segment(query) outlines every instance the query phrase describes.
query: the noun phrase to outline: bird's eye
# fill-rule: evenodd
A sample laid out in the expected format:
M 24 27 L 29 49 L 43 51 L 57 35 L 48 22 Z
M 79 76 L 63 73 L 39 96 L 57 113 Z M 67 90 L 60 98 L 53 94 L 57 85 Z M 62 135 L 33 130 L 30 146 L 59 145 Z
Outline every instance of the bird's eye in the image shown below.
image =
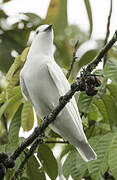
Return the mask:
M 37 30 L 36 33 L 37 35 L 39 32 L 39 30 Z

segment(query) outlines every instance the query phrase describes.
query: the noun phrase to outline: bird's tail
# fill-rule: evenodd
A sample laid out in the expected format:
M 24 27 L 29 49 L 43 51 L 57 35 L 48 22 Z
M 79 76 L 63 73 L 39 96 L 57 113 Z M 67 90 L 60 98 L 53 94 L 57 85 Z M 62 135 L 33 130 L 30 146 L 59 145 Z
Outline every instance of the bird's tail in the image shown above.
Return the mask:
M 92 148 L 89 144 L 88 142 L 82 143 L 81 142 L 77 144 L 79 145 L 76 147 L 76 148 L 80 154 L 84 161 L 88 162 L 89 161 L 97 159 L 97 155 L 96 154 Z

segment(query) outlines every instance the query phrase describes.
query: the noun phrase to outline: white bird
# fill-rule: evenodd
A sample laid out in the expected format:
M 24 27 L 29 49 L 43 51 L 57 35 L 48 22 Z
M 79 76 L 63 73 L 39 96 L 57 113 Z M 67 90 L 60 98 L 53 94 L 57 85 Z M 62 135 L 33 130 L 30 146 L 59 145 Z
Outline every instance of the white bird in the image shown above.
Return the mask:
M 28 54 L 26 62 L 20 74 L 20 82 L 22 93 L 25 99 L 29 100 L 34 108 L 39 117 L 42 119 L 52 111 L 58 104 L 59 98 L 67 93 L 70 89 L 69 83 L 64 74 L 60 68 L 56 63 L 53 56 L 53 36 L 54 38 L 53 32 L 52 25 L 43 25 L 38 27 L 33 41 Z M 96 154 L 89 144 L 83 130 L 82 123 L 79 113 L 77 105 L 74 96 L 70 101 L 58 115 L 54 121 L 50 125 L 51 128 L 60 135 L 71 144 L 74 145 L 80 154 L 84 161 L 88 161 L 96 159 Z

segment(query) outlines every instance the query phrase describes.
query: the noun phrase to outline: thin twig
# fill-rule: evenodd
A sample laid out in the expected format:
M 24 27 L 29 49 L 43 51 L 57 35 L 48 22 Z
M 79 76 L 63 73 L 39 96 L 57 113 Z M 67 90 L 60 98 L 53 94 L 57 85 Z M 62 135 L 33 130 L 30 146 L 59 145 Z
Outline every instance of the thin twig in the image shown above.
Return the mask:
M 70 75 L 74 65 L 76 58 L 77 60 L 76 53 L 78 48 L 79 40 L 77 40 L 76 45 L 75 43 L 74 49 L 72 61 L 69 69 L 68 70 L 67 75 L 66 73 L 66 78 L 69 79 Z
M 107 44 L 110 33 L 110 23 L 112 12 L 112 6 L 113 0 L 110 0 L 110 9 L 108 17 L 107 28 L 106 36 L 104 41 L 104 45 L 106 45 Z M 107 59 L 107 52 L 104 57 L 104 61 L 103 66 L 105 66 Z
M 60 99 L 58 106 L 47 116 L 44 119 L 40 124 L 39 126 L 35 128 L 32 134 L 22 142 L 19 146 L 10 157 L 11 159 L 16 160 L 24 150 L 27 147 L 32 143 L 34 142 L 37 137 L 41 136 L 50 123 L 54 121 L 59 113 L 65 106 L 69 101 L 75 93 L 77 91 L 80 89 L 80 85 L 82 82 L 83 81 L 83 77 L 82 76 L 76 80 L 71 86 L 71 89 L 61 98 Z M 113 45 L 117 40 L 117 30 L 114 35 L 107 45 L 101 50 L 93 61 L 92 63 L 87 66 L 86 71 L 87 73 L 91 73 L 96 67 L 98 64 L 102 59 L 107 52 Z M 25 160 L 24 161 L 25 163 Z
M 28 160 L 32 155 L 36 149 L 39 143 L 40 145 L 42 142 L 42 138 L 37 138 L 33 144 L 32 145 L 28 153 L 25 154 L 25 158 L 24 159 L 19 166 L 18 170 L 16 171 L 14 175 L 11 179 L 12 180 L 16 180 L 18 178 L 22 176 L 24 169 L 24 165 L 26 164 Z
M 110 0 L 110 9 L 108 17 L 107 28 L 106 37 L 105 38 L 104 45 L 106 45 L 106 43 L 107 43 L 110 32 L 110 23 L 112 12 L 112 4 L 113 0 Z
M 49 144 L 53 143 L 64 144 L 69 144 L 69 142 L 67 141 L 46 141 L 43 143 Z

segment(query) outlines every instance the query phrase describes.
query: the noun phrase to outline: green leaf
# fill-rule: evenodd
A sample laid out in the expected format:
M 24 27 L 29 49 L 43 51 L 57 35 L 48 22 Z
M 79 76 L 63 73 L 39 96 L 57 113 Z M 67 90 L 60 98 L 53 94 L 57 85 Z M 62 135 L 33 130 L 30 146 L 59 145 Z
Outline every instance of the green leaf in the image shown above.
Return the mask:
M 98 108 L 95 106 L 97 105 L 91 104 L 89 110 L 88 117 L 89 122 L 90 121 L 94 120 L 92 121 L 98 121 L 100 117 L 99 115 Z
M 63 175 L 64 175 L 67 180 L 71 174 L 71 169 L 72 155 L 71 157 L 72 153 L 73 152 L 70 152 L 67 157 L 64 163 L 62 168 L 63 170 Z
M 87 163 L 83 161 L 83 160 L 79 154 L 75 149 L 72 155 L 72 159 L 71 174 L 72 178 L 75 180 L 81 179 L 84 175 L 87 169 Z
M 110 83 L 112 84 L 107 84 L 106 86 L 110 92 L 113 97 L 113 98 L 117 103 L 117 84 L 114 84 Z
M 109 164 L 109 165 L 111 172 L 115 179 L 117 179 L 117 133 L 114 134 L 116 135 L 114 135 L 112 140 L 111 143 L 112 141 L 109 151 L 109 162 L 108 160 Z
M 97 50 L 93 49 L 91 50 L 89 50 L 84 54 L 83 55 L 78 62 L 78 65 L 79 69 L 84 66 L 91 62 L 97 54 Z
M 87 12 L 88 17 L 90 26 L 90 35 L 91 37 L 93 26 L 92 13 L 90 2 L 89 0 L 84 0 L 85 5 Z
M 65 0 L 51 0 L 48 10 L 47 15 L 45 21 L 46 23 L 50 24 L 54 24 L 54 27 L 55 33 L 59 34 L 63 34 L 63 32 L 68 23 L 67 20 L 67 1 Z M 62 18 L 62 22 L 61 20 Z
M 7 14 L 1 9 L 0 10 L 0 17 L 3 18 L 7 18 L 8 16 L 9 15 L 5 15 Z
M 11 0 L 3 0 L 3 2 L 9 2 Z
M 85 92 L 81 92 L 78 100 L 78 106 L 80 111 L 86 113 L 90 112 L 89 111 L 89 109 L 93 99 L 93 97 L 89 96 L 87 96 Z
M 22 62 L 25 62 L 29 51 L 29 47 L 28 47 L 26 48 L 25 48 L 20 56 Z
M 5 112 L 5 113 L 7 116 L 7 120 L 10 121 L 13 117 L 19 107 L 22 102 L 22 98 L 19 97 L 22 97 L 22 95 L 21 91 L 20 86 L 17 86 L 13 88 L 9 91 L 9 97 L 17 96 L 20 98 L 18 100 L 17 97 L 15 102 L 14 100 L 14 103 L 9 106 L 8 107 Z
M 8 84 L 6 90 L 6 94 L 8 99 L 11 95 L 10 93 L 11 93 L 13 88 L 17 85 L 19 81 L 19 77 L 20 71 L 24 63 L 23 61 L 22 63 L 22 59 L 24 56 L 24 51 L 26 50 L 24 50 L 22 55 L 17 57 L 18 58 L 15 58 L 14 62 L 10 68 L 7 74 L 6 75 L 6 79 Z
M 98 141 L 94 139 L 94 145 L 92 146 L 97 155 L 97 160 L 96 160 L 89 162 L 88 163 L 88 168 L 90 175 L 92 179 L 93 180 L 97 180 L 101 179 L 101 178 L 104 174 L 108 168 L 108 155 L 109 149 L 113 135 L 112 133 L 109 133 L 103 136 L 100 136 L 99 140 Z M 93 138 L 92 139 L 93 141 Z
M 3 104 L 0 108 L 0 118 L 1 118 L 6 109 L 10 107 L 8 106 L 12 106 L 15 102 L 20 100 L 21 98 L 22 100 L 22 95 L 20 94 L 16 94 L 16 95 L 12 97 Z
M 18 70 L 9 82 L 6 89 L 6 95 L 8 99 L 11 95 L 10 94 L 10 93 L 13 88 L 18 84 L 19 80 L 19 78 L 20 70 Z
M 25 15 L 29 18 L 28 21 L 29 22 L 30 22 L 32 26 L 39 26 L 42 22 L 42 21 L 41 17 L 36 14 L 32 13 L 22 13 Z
M 13 57 L 11 55 L 11 51 L 12 51 L 11 47 L 15 48 L 14 47 L 13 45 L 11 41 L 10 43 L 9 41 L 6 37 L 2 37 L 2 39 L 0 35 L 0 39 L 2 40 L 2 43 L 0 43 L 0 70 L 4 72 L 7 72 L 9 68 L 13 62 Z
M 22 112 L 21 117 L 21 125 L 24 131 L 28 131 L 32 129 L 34 121 L 34 117 L 33 110 L 32 106 L 29 101 L 25 101 L 24 103 Z
M 6 80 L 9 82 L 12 78 L 14 74 L 19 67 L 21 63 L 21 56 L 17 56 L 14 61 L 14 62 L 11 66 L 9 70 L 6 75 Z
M 15 94 L 20 94 L 18 95 L 22 96 L 22 94 L 20 86 L 14 86 L 16 87 L 12 88 L 10 92 L 9 91 L 10 97 L 17 95 Z M 6 96 L 7 96 L 7 95 L 6 94 Z
M 73 149 L 73 146 L 69 144 L 67 145 L 65 145 L 60 155 L 60 161 L 63 157 L 64 156 L 70 151 Z
M 104 95 L 103 98 L 102 98 L 108 113 L 109 120 L 111 128 L 114 124 L 117 124 L 116 122 L 117 112 L 117 107 L 111 96 L 107 95 Z
M 108 78 L 112 80 L 113 81 L 117 82 L 117 61 L 114 59 L 108 59 L 108 60 L 105 66 L 104 70 L 104 74 L 105 78 Z
M 1 135 L 0 138 L 0 145 L 3 145 L 8 144 L 8 134 L 5 132 L 4 132 L 0 134 Z M 3 126 L 2 129 L 3 131 Z M 6 149 L 6 148 L 5 147 L 5 149 Z
M 51 0 L 48 8 L 47 15 L 45 21 L 45 23 L 52 24 L 50 23 L 55 23 L 56 21 L 56 19 L 58 15 L 60 9 L 60 5 L 61 1 L 57 0 Z
M 47 145 L 43 144 L 41 144 L 40 146 L 39 144 L 38 153 L 37 155 L 42 164 L 44 169 L 47 173 L 48 175 L 51 179 L 51 180 L 55 180 L 58 174 L 58 169 L 57 162 L 51 150 Z
M 21 53 L 25 47 L 28 40 L 29 34 L 29 32 L 30 34 L 29 29 L 12 29 L 4 32 L 6 32 L 6 36 L 10 39 L 8 40 L 12 39 L 12 42 L 18 43 L 16 44 L 20 47 L 19 48 L 18 52 Z M 20 50 L 21 48 L 21 52 Z
M 20 54 L 22 52 L 26 45 L 29 35 L 29 29 L 14 29 L 5 31 L 4 32 L 1 36 L 0 34 L 0 38 L 2 42 L 0 44 L 0 68 L 3 72 L 7 72 L 13 62 L 13 57 L 11 55 L 11 51 L 14 50 L 18 52 Z
M 98 108 L 98 109 L 100 112 L 103 118 L 103 122 L 106 123 L 110 124 L 111 129 L 113 125 L 117 123 L 116 122 L 117 110 L 116 110 L 117 108 L 115 103 L 113 99 L 110 95 L 105 94 L 102 99 L 99 99 L 93 102 Z
M 87 168 L 86 164 L 81 158 L 78 152 L 77 153 L 77 149 L 76 151 L 75 149 L 71 151 L 68 155 L 63 165 L 63 173 L 67 180 L 70 175 L 71 175 L 74 180 L 81 179 L 85 173 L 85 172 Z
M 13 177 L 14 169 L 8 169 L 5 176 L 5 180 L 7 180 L 11 179 L 12 175 Z
M 105 123 L 109 123 L 109 118 L 107 110 L 103 100 L 101 99 L 97 99 L 97 100 L 93 102 L 97 107 L 102 116 L 104 124 Z
M 4 101 L 5 103 L 6 98 L 5 93 L 4 91 L 0 93 L 0 103 L 1 105 Z
M 0 153 L 5 152 L 5 145 L 0 145 Z
M 20 180 L 29 180 L 29 178 L 23 177 L 21 177 Z
M 48 138 L 60 138 L 62 137 L 51 129 L 49 128 L 46 130 Z
M 9 131 L 9 136 L 8 134 L 9 138 L 9 144 L 7 150 L 8 153 L 12 153 L 14 149 L 18 146 L 19 136 L 19 132 L 21 124 L 21 116 L 22 106 L 21 104 L 18 110 L 15 115 L 10 124 Z
M 29 180 L 46 180 L 45 174 L 41 171 L 42 170 L 38 168 L 40 168 L 40 166 L 35 156 L 33 154 L 29 159 L 27 163 L 27 167 L 26 170 L 28 177 Z
M 20 100 L 15 101 L 12 106 L 10 106 L 6 109 L 5 114 L 7 116 L 7 120 L 8 122 L 11 121 L 15 114 L 22 102 L 22 99 L 18 99 Z

